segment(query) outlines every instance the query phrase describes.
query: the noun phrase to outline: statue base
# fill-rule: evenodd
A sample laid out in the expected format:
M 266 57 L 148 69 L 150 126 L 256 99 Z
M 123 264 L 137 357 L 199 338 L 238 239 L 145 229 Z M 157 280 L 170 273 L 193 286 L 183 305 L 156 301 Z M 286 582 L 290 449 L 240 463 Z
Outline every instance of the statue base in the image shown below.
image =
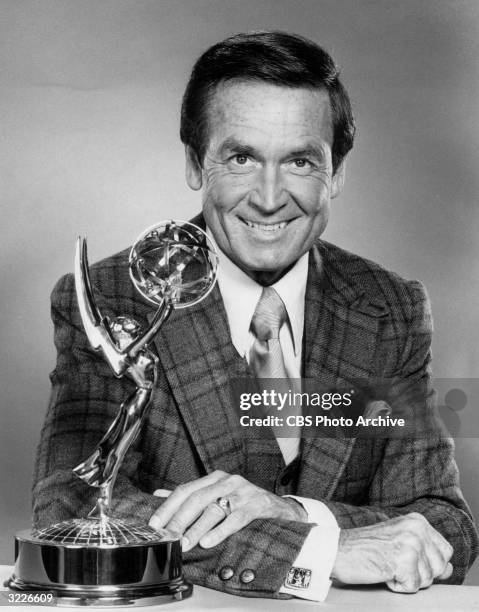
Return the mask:
M 119 606 L 123 605 L 136 606 L 153 605 L 182 600 L 190 596 L 194 587 L 183 578 L 181 559 L 181 540 L 165 530 L 159 533 L 149 527 L 130 522 L 110 518 L 106 519 L 74 519 L 53 525 L 45 529 L 19 532 L 15 538 L 15 566 L 13 575 L 4 585 L 17 592 L 51 592 L 59 605 Z

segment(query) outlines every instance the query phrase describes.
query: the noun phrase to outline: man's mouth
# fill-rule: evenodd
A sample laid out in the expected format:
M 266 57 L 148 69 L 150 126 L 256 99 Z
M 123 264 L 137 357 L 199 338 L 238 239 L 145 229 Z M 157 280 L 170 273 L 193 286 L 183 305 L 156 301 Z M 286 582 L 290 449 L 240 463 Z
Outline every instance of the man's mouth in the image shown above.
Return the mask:
M 282 229 L 287 226 L 285 225 L 289 222 L 285 221 L 278 223 L 271 224 L 255 223 L 246 219 L 243 219 L 246 225 L 254 229 L 260 230 L 266 232 L 274 232 L 278 231 Z

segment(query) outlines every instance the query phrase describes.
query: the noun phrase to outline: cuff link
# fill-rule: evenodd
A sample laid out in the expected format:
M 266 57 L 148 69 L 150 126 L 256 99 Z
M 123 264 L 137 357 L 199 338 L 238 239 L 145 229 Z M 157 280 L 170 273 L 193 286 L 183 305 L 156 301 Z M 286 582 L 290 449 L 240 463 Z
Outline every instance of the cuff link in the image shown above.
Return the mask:
M 310 583 L 312 574 L 311 570 L 303 568 L 295 567 L 293 566 L 289 571 L 285 582 L 285 586 L 291 588 L 304 589 L 308 588 Z

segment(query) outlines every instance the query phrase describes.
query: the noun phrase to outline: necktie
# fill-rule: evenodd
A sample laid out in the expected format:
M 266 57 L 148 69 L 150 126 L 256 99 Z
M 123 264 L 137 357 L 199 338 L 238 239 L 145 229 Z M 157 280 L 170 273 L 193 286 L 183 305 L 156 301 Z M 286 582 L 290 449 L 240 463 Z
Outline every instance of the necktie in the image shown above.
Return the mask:
M 265 287 L 253 315 L 250 328 L 255 337 L 254 342 L 250 350 L 250 364 L 257 378 L 280 379 L 286 379 L 282 382 L 278 380 L 274 387 L 282 392 L 295 391 L 288 378 L 279 337 L 280 330 L 287 318 L 286 307 L 278 294 L 272 287 Z M 301 430 L 301 427 L 283 424 L 283 427 L 275 430 L 275 435 L 280 431 L 287 432 L 288 437 L 277 436 L 277 441 L 287 465 L 298 455 Z M 295 410 L 284 410 L 284 417 L 288 414 L 296 414 Z

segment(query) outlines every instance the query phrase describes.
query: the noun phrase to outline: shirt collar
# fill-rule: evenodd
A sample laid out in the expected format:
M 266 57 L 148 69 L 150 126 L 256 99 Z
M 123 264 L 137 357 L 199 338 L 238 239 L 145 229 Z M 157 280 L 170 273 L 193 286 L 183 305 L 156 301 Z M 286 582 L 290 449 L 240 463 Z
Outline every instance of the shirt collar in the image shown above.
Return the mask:
M 235 264 L 219 249 L 208 227 L 207 232 L 217 250 L 218 256 L 218 268 L 217 281 L 224 303 L 233 344 L 242 356 L 248 351 L 251 342 L 249 329 L 256 306 L 261 296 L 263 286 L 252 279 Z M 293 344 L 295 355 L 301 350 L 301 346 L 304 326 L 304 310 L 305 296 L 308 268 L 308 253 L 305 253 L 281 279 L 272 285 L 285 305 L 291 328 Z

